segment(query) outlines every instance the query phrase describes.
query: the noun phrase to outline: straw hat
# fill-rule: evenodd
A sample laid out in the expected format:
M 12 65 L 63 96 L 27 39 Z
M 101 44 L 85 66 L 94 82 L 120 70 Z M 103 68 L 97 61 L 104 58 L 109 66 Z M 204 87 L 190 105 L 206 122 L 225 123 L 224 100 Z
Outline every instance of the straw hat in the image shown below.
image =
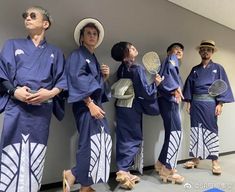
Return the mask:
M 95 24 L 95 25 L 98 29 L 100 33 L 99 34 L 99 38 L 97 43 L 95 47 L 96 48 L 102 43 L 104 36 L 104 29 L 102 25 L 97 19 L 91 18 L 86 18 L 82 20 L 77 24 L 77 25 L 74 32 L 74 36 L 75 42 L 78 44 L 76 45 L 80 45 L 79 39 L 80 41 L 80 35 L 81 29 L 89 23 L 91 23 Z
M 211 48 L 215 51 L 214 52 L 218 51 L 218 49 L 215 45 L 215 42 L 212 40 L 202 40 L 200 45 L 196 47 L 196 50 L 199 50 L 200 48 L 207 47 Z

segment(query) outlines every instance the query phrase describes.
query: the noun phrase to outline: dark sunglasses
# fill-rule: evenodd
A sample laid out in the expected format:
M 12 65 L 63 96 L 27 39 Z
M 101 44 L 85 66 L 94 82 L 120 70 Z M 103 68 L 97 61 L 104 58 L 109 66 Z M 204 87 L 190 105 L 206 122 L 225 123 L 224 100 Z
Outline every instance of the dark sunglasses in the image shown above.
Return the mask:
M 31 19 L 34 20 L 36 19 L 36 13 L 32 12 L 30 14 L 26 12 L 25 11 L 22 15 L 22 16 L 25 20 L 29 15 Z
M 200 51 L 203 52 L 212 52 L 214 50 L 211 48 L 200 48 Z

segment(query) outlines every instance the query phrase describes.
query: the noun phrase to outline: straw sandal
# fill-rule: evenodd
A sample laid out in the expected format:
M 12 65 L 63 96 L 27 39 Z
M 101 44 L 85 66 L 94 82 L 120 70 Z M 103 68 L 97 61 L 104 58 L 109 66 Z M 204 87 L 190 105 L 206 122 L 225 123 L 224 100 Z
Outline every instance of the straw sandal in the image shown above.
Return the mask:
M 136 178 L 134 175 L 132 179 L 131 180 L 130 173 L 128 172 L 122 171 L 118 171 L 116 174 L 116 181 L 120 182 L 121 183 L 121 187 L 125 189 L 132 189 L 134 187 L 135 183 L 135 179 L 137 179 L 137 175 Z
M 221 175 L 222 171 L 220 166 L 218 162 L 216 161 L 217 162 L 213 161 L 212 162 L 212 174 L 215 175 Z
M 136 175 L 134 175 L 129 172 L 128 173 L 128 174 L 130 178 L 130 180 L 134 182 L 135 183 L 141 182 L 140 181 L 140 177 Z
M 64 169 L 63 174 L 63 192 L 70 192 L 70 186 L 66 178 L 66 172 Z
M 134 182 L 130 180 L 126 180 L 125 182 L 121 183 L 121 188 L 125 189 L 130 190 L 134 188 L 135 184 Z
M 75 178 L 72 173 L 71 170 L 64 170 L 63 173 L 63 192 L 69 192 L 71 191 L 71 187 L 74 183 L 75 182 Z
M 213 175 L 221 175 L 222 171 L 220 166 L 213 165 L 212 167 L 212 171 Z

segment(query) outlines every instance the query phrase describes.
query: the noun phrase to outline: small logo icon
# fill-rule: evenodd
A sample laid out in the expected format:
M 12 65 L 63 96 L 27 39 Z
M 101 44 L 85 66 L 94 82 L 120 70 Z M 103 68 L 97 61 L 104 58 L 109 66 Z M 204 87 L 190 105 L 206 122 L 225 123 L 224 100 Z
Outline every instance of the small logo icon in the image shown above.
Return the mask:
M 176 66 L 176 62 L 173 60 L 169 60 L 170 63 L 174 66 Z
M 24 51 L 20 49 L 16 49 L 18 50 L 15 50 L 15 56 L 22 54 L 24 54 Z
M 184 186 L 185 189 L 191 189 L 192 187 L 193 186 L 189 183 L 185 183 Z

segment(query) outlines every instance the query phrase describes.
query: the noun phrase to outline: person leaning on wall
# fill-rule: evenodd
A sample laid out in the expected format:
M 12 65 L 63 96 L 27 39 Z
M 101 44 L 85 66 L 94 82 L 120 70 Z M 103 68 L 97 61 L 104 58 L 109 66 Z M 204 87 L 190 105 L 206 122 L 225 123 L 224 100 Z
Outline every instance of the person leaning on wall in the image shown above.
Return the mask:
M 181 184 L 184 180 L 184 177 L 178 174 L 176 168 L 179 149 L 182 137 L 181 116 L 180 118 L 179 104 L 183 98 L 181 90 L 182 84 L 181 78 L 179 72 L 179 68 L 181 60 L 183 57 L 184 46 L 181 43 L 177 42 L 170 45 L 167 49 L 167 56 L 161 67 L 159 73 L 164 79 L 161 83 L 158 88 L 158 98 L 160 113 L 163 120 L 164 127 L 165 131 L 165 136 L 163 145 L 160 154 L 156 163 L 155 164 L 155 169 L 156 171 L 164 182 L 169 182 Z
M 76 165 L 71 169 L 63 172 L 63 191 L 66 192 L 70 191 L 70 187 L 75 183 L 80 183 L 81 185 L 80 192 L 91 192 L 95 190 L 90 185 L 102 182 L 106 183 L 109 179 L 111 158 L 112 140 L 111 141 L 110 130 L 107 121 L 105 112 L 102 106 L 102 103 L 107 101 L 110 96 L 110 90 L 107 81 L 109 74 L 109 67 L 105 64 L 100 65 L 94 53 L 96 48 L 102 43 L 104 36 L 104 29 L 101 23 L 97 19 L 89 18 L 85 18 L 79 22 L 75 29 L 74 36 L 75 40 L 79 47 L 72 52 L 67 59 L 66 67 L 68 83 L 68 92 L 69 90 L 68 102 L 73 104 L 73 112 L 79 136 L 76 157 Z
M 154 80 L 148 85 L 144 67 L 136 62 L 136 58 L 139 53 L 133 44 L 128 42 L 119 42 L 114 45 L 111 50 L 111 55 L 114 60 L 121 63 L 117 71 L 117 78 L 118 80 L 112 87 L 113 96 L 118 99 L 115 103 L 116 115 L 116 120 L 117 124 L 116 129 L 116 162 L 118 170 L 116 174 L 116 180 L 121 183 L 122 188 L 131 189 L 140 181 L 139 177 L 130 173 L 130 169 L 134 166 L 141 174 L 143 171 L 143 133 L 142 126 L 143 114 L 152 115 L 159 115 L 159 110 L 157 100 L 157 87 L 161 82 L 162 78 L 158 75 L 154 76 Z
M 57 95 L 63 90 L 67 89 L 66 77 L 64 71 L 64 57 L 62 51 L 56 47 L 48 43 L 45 39 L 46 30 L 50 28 L 52 21 L 50 14 L 44 8 L 36 6 L 32 6 L 23 13 L 24 24 L 28 34 L 27 38 L 13 39 L 7 40 L 1 51 L 2 61 L 0 65 L 0 82 L 2 90 L 0 100 L 0 112 L 4 111 L 4 118 L 0 149 L 0 159 L 1 163 L 0 170 L 0 191 L 8 192 L 17 191 L 25 191 L 36 192 L 40 189 L 47 147 L 47 143 L 49 134 L 49 127 L 53 110 L 60 121 L 63 117 L 63 109 L 61 110 L 58 105 L 55 105 L 57 99 Z
M 219 153 L 219 145 L 218 128 L 217 121 L 219 116 L 222 112 L 223 104 L 226 103 L 234 102 L 233 94 L 228 80 L 227 75 L 223 67 L 219 64 L 212 61 L 212 57 L 214 53 L 218 50 L 216 46 L 214 41 L 210 40 L 203 40 L 200 45 L 196 48 L 199 53 L 201 57 L 201 63 L 193 67 L 185 83 L 184 87 L 183 94 L 185 98 L 186 105 L 186 109 L 190 116 L 191 123 L 190 146 L 189 154 L 193 159 L 185 163 L 184 167 L 189 169 L 191 168 L 195 168 L 199 165 L 200 159 L 208 159 L 212 160 L 212 173 L 215 175 L 220 175 L 222 172 L 218 159 Z M 218 80 L 223 80 L 226 84 L 227 90 L 222 93 L 218 95 L 210 95 L 208 91 L 211 85 Z

